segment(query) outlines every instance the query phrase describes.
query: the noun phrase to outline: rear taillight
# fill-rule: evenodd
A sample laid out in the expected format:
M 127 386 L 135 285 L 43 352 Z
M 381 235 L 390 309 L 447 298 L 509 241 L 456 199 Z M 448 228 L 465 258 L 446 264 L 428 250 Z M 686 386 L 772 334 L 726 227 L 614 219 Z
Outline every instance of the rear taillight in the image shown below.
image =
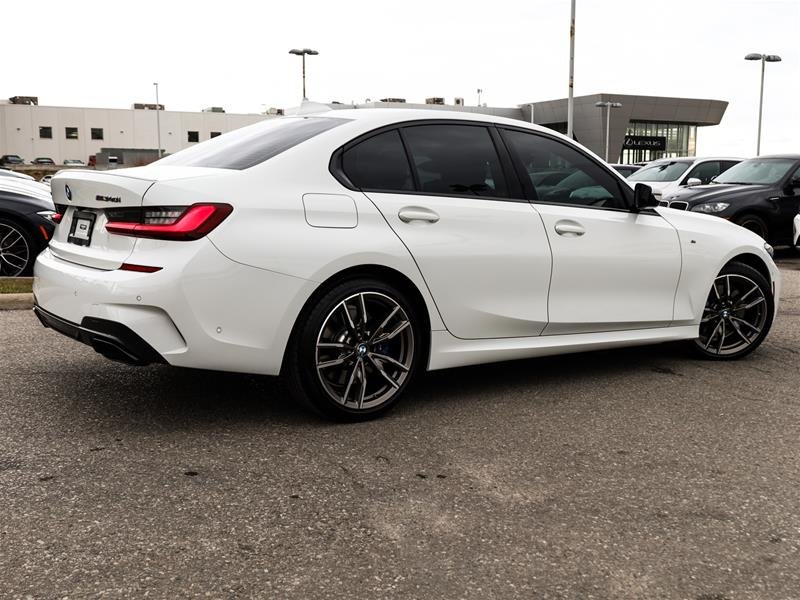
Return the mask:
M 230 205 L 218 203 L 201 203 L 185 207 L 149 207 L 138 209 L 111 209 L 107 211 L 108 221 L 105 226 L 107 231 L 121 235 L 165 240 L 186 241 L 199 239 L 206 235 L 219 225 L 234 210 Z

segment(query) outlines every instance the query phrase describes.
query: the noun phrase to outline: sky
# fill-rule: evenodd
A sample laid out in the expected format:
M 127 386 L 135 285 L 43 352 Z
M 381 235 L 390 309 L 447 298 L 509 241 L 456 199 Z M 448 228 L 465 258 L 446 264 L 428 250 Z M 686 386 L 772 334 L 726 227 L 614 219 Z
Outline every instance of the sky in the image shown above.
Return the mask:
M 218 105 L 230 112 L 262 112 L 265 108 L 297 106 L 302 96 L 300 58 L 287 53 L 290 48 L 314 48 L 321 54 L 307 58 L 307 91 L 310 101 L 346 102 L 397 96 L 418 103 L 428 96 L 464 97 L 467 104 L 477 104 L 476 89 L 484 89 L 481 100 L 492 106 L 514 106 L 527 102 L 567 97 L 570 0 L 417 1 L 305 0 L 301 2 L 145 0 L 130 2 L 38 0 L 34 17 L 30 2 L 3 2 L 3 44 L 17 58 L 5 61 L 0 75 L 0 96 L 36 95 L 42 105 L 129 108 L 133 102 L 154 102 L 154 82 L 159 81 L 160 101 L 170 110 L 195 110 Z M 601 92 L 719 99 L 731 102 L 721 125 L 698 130 L 698 155 L 749 156 L 755 154 L 760 65 L 742 58 L 752 52 L 780 55 L 784 61 L 767 65 L 761 154 L 800 151 L 800 0 L 577 0 L 575 78 L 575 95 Z

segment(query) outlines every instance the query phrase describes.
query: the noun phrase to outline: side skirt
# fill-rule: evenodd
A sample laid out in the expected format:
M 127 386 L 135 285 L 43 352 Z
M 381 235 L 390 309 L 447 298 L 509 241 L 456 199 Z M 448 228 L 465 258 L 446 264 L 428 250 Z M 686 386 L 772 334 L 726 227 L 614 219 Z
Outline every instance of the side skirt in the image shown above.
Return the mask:
M 697 338 L 699 334 L 699 325 L 595 333 L 492 339 L 464 340 L 456 338 L 446 331 L 431 331 L 431 350 L 428 370 L 434 370 L 478 364 L 553 355 L 674 341 Z

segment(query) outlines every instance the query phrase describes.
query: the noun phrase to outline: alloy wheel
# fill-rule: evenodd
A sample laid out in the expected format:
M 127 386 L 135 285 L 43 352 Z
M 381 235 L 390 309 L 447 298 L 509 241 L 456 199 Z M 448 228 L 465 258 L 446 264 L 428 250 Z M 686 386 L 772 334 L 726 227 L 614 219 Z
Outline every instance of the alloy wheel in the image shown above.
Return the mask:
M 406 312 L 398 302 L 383 293 L 366 291 L 353 294 L 337 304 L 324 320 L 316 340 L 316 371 L 325 392 L 337 403 L 351 410 L 369 410 L 387 402 L 401 387 L 409 375 L 414 357 L 414 329 Z
M 17 276 L 23 273 L 28 265 L 31 253 L 28 242 L 24 234 L 17 228 L 12 225 L 5 223 L 0 223 L 0 276 Z
M 700 335 L 696 342 L 704 351 L 721 356 L 735 354 L 746 349 L 758 340 L 766 324 L 768 313 L 768 306 L 764 292 L 758 284 L 744 275 L 731 273 L 718 276 L 715 280 L 706 303 L 700 325 Z

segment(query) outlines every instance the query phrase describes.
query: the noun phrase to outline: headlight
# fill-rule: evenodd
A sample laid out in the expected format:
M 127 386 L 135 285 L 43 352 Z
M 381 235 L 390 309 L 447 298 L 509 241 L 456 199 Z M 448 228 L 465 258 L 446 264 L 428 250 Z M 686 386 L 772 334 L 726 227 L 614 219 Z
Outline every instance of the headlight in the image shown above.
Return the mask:
M 710 203 L 700 204 L 695 206 L 691 208 L 691 211 L 706 213 L 718 213 L 723 211 L 728 208 L 731 204 L 724 202 L 712 202 Z
M 764 250 L 772 257 L 774 257 L 774 249 L 770 244 L 765 242 L 764 245 Z

